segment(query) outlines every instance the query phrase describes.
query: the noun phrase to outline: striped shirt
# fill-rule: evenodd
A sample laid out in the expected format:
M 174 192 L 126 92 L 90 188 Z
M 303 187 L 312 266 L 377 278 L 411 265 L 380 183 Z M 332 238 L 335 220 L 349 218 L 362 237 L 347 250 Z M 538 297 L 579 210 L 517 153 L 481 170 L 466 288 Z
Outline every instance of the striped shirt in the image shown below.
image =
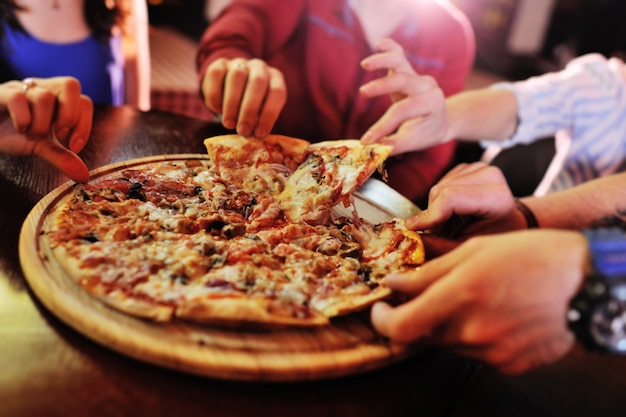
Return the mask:
M 530 143 L 540 138 L 553 135 L 568 139 L 569 147 L 562 167 L 549 186 L 549 192 L 564 189 L 598 177 L 620 172 L 626 168 L 626 66 L 622 61 L 615 58 L 608 59 L 599 54 L 588 54 L 572 60 L 562 71 L 549 73 L 514 83 L 498 83 L 491 88 L 509 89 L 516 94 L 519 105 L 518 115 L 519 123 L 516 133 L 505 141 L 482 141 L 483 146 L 497 145 L 503 147 Z

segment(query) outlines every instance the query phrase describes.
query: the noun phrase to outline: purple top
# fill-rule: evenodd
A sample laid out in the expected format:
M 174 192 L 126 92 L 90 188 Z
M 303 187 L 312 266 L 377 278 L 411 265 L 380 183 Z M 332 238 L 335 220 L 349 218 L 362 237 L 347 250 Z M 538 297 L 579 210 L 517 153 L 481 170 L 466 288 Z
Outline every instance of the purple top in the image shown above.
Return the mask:
M 4 37 L 0 43 L 0 58 L 4 67 L 6 80 L 33 77 L 73 76 L 80 81 L 83 93 L 90 97 L 95 104 L 105 104 L 120 105 L 124 103 L 123 77 L 123 57 L 121 51 L 121 38 L 117 36 L 112 37 L 108 43 L 101 42 L 92 35 L 78 42 L 60 44 L 44 42 L 23 31 L 11 27 L 8 23 L 3 22 Z

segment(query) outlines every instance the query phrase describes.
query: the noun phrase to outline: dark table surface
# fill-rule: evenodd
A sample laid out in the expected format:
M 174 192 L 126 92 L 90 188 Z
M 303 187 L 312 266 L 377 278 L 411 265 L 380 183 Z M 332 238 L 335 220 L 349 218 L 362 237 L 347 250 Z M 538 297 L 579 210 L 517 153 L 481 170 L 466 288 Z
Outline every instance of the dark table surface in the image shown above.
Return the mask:
M 20 268 L 18 242 L 21 225 L 32 208 L 43 196 L 68 180 L 45 162 L 36 159 L 0 157 L 0 416 L 196 416 L 405 416 L 626 416 L 626 358 L 591 355 L 577 349 L 557 364 L 520 376 L 503 376 L 486 367 L 436 349 L 430 349 L 403 362 L 366 373 L 321 381 L 281 383 L 235 382 L 196 376 L 162 368 L 130 358 L 99 345 L 66 325 L 43 307 L 30 290 Z M 143 112 L 127 107 L 98 107 L 95 114 L 93 134 L 88 145 L 81 155 L 91 169 L 107 164 L 146 156 L 177 153 L 204 153 L 203 138 L 225 133 L 219 125 L 158 111 Z

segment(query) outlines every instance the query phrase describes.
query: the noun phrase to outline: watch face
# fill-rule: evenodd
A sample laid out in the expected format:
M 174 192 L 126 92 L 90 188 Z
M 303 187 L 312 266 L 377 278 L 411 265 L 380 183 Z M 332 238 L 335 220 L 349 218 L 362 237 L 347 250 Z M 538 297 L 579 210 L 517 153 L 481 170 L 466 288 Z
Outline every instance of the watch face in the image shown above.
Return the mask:
M 622 299 L 612 298 L 604 303 L 599 305 L 594 311 L 591 318 L 590 329 L 592 336 L 598 344 L 610 351 L 617 353 L 626 353 L 626 300 Z
M 622 354 L 626 354 L 626 231 L 616 227 L 583 230 L 588 242 L 590 258 L 589 270 L 584 283 L 578 294 L 572 299 L 570 307 L 579 314 L 575 317 L 568 317 L 571 330 L 575 333 L 578 339 L 589 349 Z

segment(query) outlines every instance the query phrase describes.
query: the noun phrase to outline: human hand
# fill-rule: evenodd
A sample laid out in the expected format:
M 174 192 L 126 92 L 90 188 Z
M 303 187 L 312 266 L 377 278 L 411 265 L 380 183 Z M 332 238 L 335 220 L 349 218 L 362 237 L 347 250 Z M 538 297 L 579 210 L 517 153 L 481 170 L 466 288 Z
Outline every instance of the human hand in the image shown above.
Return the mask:
M 237 133 L 243 136 L 254 135 L 258 137 L 265 137 L 270 133 L 286 101 L 287 94 L 286 87 L 282 73 L 277 69 L 270 66 L 260 59 L 252 59 L 248 60 L 241 58 L 230 59 L 220 58 L 209 65 L 202 82 L 202 88 L 205 104 L 213 113 L 222 115 L 222 124 L 229 129 L 236 129 Z
M 516 209 L 515 200 L 503 174 L 499 169 L 481 162 L 470 164 L 459 164 L 442 177 L 440 181 L 432 187 L 429 193 L 429 200 L 427 209 L 406 220 L 406 227 L 415 230 L 428 230 L 440 236 L 453 239 L 464 240 L 474 235 L 496 233 L 527 228 L 525 217 Z
M 54 77 L 50 78 L 34 78 L 31 84 L 18 81 L 10 81 L 0 85 L 0 153 L 17 156 L 34 155 L 46 160 L 76 182 L 87 182 L 89 178 L 88 168 L 77 155 L 84 147 L 90 135 L 93 119 L 93 103 L 87 96 L 81 95 L 80 83 L 73 77 Z
M 432 76 L 423 76 L 416 73 L 407 59 L 401 46 L 391 39 L 384 39 L 377 44 L 378 52 L 364 59 L 361 64 L 364 69 L 372 71 L 386 69 L 387 75 L 361 86 L 360 93 L 369 98 L 389 94 L 394 102 L 380 119 L 370 127 L 361 140 L 367 144 L 379 142 L 393 146 L 392 155 L 426 148 L 453 139 L 448 136 L 448 125 L 444 93 Z
M 578 232 L 550 230 L 530 230 L 473 238 L 447 254 L 426 263 L 415 272 L 387 276 L 385 282 L 391 289 L 416 297 L 394 308 L 383 302 L 374 305 L 371 312 L 372 324 L 381 334 L 402 343 L 414 342 L 421 339 L 446 348 L 456 353 L 491 364 L 504 373 L 516 374 L 553 362 L 565 355 L 574 343 L 574 338 L 565 325 L 569 301 L 582 283 L 588 255 L 585 238 Z

